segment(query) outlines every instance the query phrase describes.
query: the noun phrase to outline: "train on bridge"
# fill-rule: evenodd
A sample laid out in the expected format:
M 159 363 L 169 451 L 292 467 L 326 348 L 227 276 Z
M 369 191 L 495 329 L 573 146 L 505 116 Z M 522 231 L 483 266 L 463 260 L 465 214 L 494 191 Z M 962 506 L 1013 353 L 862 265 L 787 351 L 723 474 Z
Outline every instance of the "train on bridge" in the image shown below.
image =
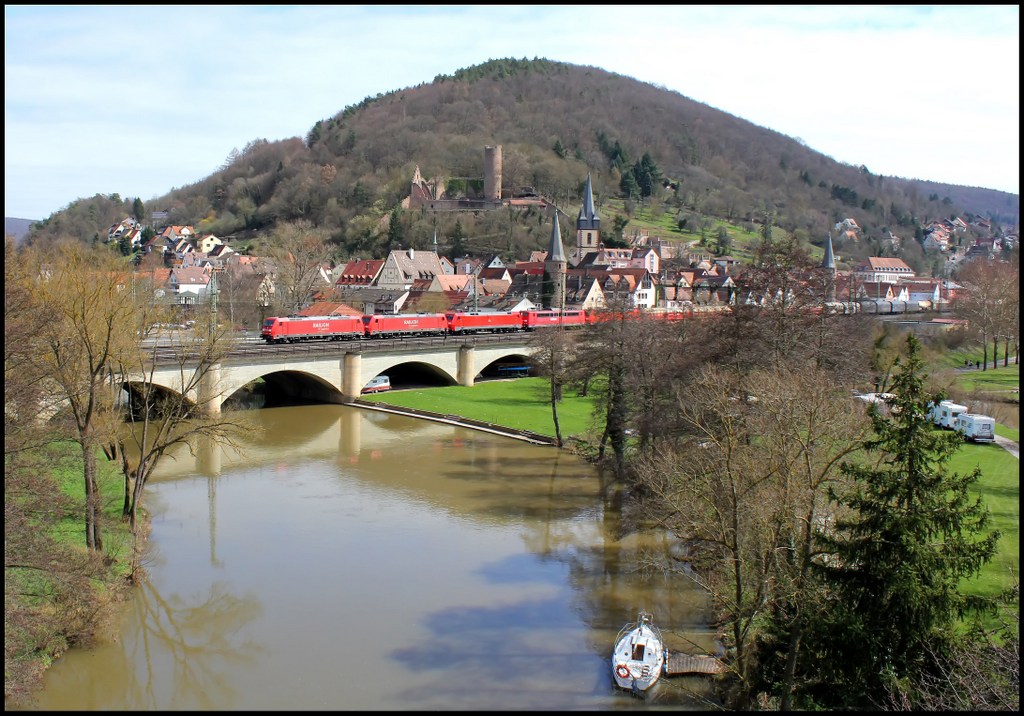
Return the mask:
M 321 340 L 336 341 L 390 338 L 530 332 L 540 328 L 553 327 L 576 328 L 601 322 L 622 314 L 601 311 L 532 309 L 512 312 L 466 312 L 349 316 L 303 316 L 269 317 L 263 321 L 261 336 L 269 344 L 289 343 Z M 643 315 L 656 320 L 682 320 L 698 314 L 718 311 L 707 307 L 695 307 L 686 309 L 663 311 L 633 311 L 626 315 Z
M 675 321 L 716 314 L 731 310 L 729 305 L 693 306 L 674 309 L 634 309 L 625 313 L 603 310 L 557 310 L 535 309 L 507 312 L 458 312 L 436 313 L 268 317 L 262 324 L 261 337 L 269 344 L 293 343 L 311 341 L 339 341 L 393 338 L 530 332 L 542 328 L 556 326 L 576 328 L 623 317 Z M 866 300 L 858 302 L 838 302 L 807 309 L 814 313 L 883 315 L 926 312 L 919 302 Z

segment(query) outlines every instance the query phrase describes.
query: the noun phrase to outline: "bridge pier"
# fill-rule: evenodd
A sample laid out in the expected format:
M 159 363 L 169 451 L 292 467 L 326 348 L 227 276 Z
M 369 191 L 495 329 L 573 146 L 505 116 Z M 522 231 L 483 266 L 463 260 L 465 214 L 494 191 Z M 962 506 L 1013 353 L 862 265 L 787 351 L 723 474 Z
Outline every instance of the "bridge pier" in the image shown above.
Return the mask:
M 344 357 L 343 361 L 342 380 L 342 395 L 344 400 L 354 400 L 360 397 L 362 387 L 361 382 L 361 375 L 362 357 L 361 353 L 353 352 L 347 352 Z
M 221 387 L 221 363 L 213 363 L 202 377 L 198 392 L 198 400 L 201 410 L 210 416 L 220 414 L 224 397 Z
M 474 386 L 477 372 L 475 368 L 474 352 L 475 352 L 474 346 L 466 344 L 461 346 L 458 352 L 457 367 L 457 381 L 459 385 L 466 387 L 470 387 Z

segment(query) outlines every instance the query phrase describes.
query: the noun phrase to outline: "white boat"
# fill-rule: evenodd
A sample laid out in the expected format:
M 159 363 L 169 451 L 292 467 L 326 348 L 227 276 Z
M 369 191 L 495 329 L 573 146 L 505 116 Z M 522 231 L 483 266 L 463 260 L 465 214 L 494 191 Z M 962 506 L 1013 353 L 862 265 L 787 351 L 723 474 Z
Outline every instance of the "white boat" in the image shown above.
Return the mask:
M 612 672 L 617 685 L 622 688 L 637 692 L 642 692 L 653 686 L 663 672 L 666 658 L 666 652 L 660 631 L 653 625 L 651 614 L 641 611 L 636 622 L 626 624 L 617 635 L 612 657 Z

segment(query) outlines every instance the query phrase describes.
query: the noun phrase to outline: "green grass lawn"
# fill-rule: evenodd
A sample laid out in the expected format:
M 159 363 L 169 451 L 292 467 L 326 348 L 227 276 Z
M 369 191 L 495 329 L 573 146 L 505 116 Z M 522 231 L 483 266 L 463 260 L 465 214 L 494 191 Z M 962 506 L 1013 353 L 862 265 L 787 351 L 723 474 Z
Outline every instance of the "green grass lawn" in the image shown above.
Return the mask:
M 62 518 L 53 529 L 53 536 L 60 542 L 72 545 L 82 550 L 86 549 L 84 521 L 84 487 L 83 464 L 80 449 L 72 440 L 51 444 L 45 448 L 53 476 L 62 492 L 72 497 L 81 507 Z M 120 520 L 123 503 L 123 484 L 116 463 L 107 460 L 100 452 L 97 458 L 98 483 L 102 500 L 102 511 L 105 525 L 102 532 L 105 553 L 116 559 L 113 568 L 116 574 L 127 574 L 130 567 L 130 554 L 132 540 L 128 525 Z
M 415 390 L 394 390 L 384 393 L 362 396 L 364 400 L 446 414 L 457 415 L 550 436 L 555 434 L 549 395 L 549 383 L 545 378 L 528 377 L 511 380 L 487 381 L 479 383 L 473 387 L 453 386 Z M 580 397 L 574 391 L 566 390 L 556 409 L 563 438 L 574 436 L 584 437 L 592 423 L 593 399 Z
M 959 373 L 956 380 L 956 385 L 966 391 L 981 391 L 993 393 L 1009 393 L 1014 389 L 1019 389 L 1019 365 L 1011 365 L 1006 367 L 992 368 L 985 370 L 970 370 Z
M 985 566 L 978 577 L 969 581 L 968 592 L 992 597 L 1009 586 L 1019 574 L 1019 489 L 1020 485 L 1019 460 L 998 445 L 966 443 L 948 465 L 950 471 L 965 474 L 970 472 L 976 467 L 980 467 L 982 475 L 974 490 L 989 508 L 991 517 L 990 529 L 999 530 L 1002 534 L 999 542 L 998 553 L 992 562 Z

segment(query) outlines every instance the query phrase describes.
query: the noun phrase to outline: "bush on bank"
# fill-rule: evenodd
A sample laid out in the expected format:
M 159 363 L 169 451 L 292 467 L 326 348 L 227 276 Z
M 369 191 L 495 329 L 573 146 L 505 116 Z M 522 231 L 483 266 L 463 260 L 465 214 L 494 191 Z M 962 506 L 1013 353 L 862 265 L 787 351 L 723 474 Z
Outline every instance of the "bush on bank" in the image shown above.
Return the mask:
M 83 468 L 80 450 L 74 442 L 60 442 L 7 460 L 5 467 L 5 698 L 17 703 L 39 687 L 44 670 L 70 647 L 90 645 L 109 626 L 117 611 L 115 605 L 129 592 L 125 578 L 130 560 L 126 559 L 133 543 L 127 524 L 121 523 L 121 482 L 113 464 L 100 459 L 104 553 L 91 555 L 85 545 Z

